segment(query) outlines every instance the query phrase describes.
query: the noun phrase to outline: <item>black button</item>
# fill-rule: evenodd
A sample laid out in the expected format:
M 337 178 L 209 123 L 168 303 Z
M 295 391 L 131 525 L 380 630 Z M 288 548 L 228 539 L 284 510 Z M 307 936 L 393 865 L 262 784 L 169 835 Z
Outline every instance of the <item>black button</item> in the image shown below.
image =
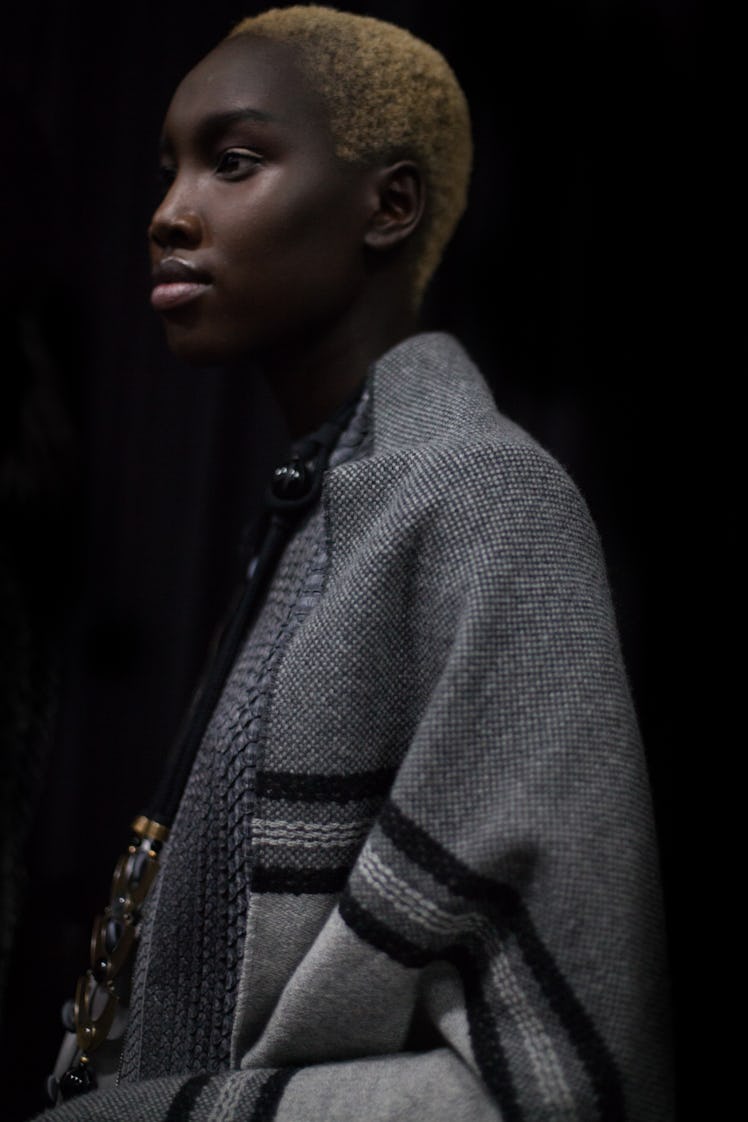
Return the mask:
M 273 475 L 271 486 L 271 490 L 274 497 L 279 500 L 288 499 L 295 500 L 301 498 L 308 493 L 312 484 L 312 475 L 304 463 L 300 459 L 295 459 L 276 469 Z
M 95 1076 L 89 1065 L 81 1062 L 71 1068 L 62 1076 L 59 1086 L 63 1098 L 75 1097 L 96 1087 Z

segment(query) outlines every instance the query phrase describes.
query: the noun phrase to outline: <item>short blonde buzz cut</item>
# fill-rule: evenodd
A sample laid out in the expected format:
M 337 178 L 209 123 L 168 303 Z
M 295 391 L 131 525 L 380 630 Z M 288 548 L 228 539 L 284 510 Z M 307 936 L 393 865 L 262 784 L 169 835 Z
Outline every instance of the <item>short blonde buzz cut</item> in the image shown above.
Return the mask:
M 384 21 L 320 6 L 294 6 L 272 9 L 238 22 L 228 37 L 249 34 L 288 44 L 296 50 L 300 67 L 325 104 L 338 157 L 346 161 L 368 165 L 382 164 L 400 159 L 413 159 L 422 171 L 426 188 L 426 210 L 414 245 L 413 296 L 418 303 L 465 208 L 472 158 L 470 120 L 466 99 L 451 68 L 439 52 L 404 29 Z

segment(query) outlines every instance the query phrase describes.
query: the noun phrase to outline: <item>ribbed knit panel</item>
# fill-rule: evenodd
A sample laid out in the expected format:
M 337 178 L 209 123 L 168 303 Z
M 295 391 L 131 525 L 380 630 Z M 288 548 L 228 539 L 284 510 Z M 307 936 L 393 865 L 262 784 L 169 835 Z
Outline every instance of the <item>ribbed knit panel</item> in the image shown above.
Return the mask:
M 255 769 L 258 749 L 262 742 L 277 667 L 293 634 L 317 602 L 328 567 L 321 508 L 315 508 L 286 547 L 255 625 L 237 660 L 199 750 L 164 857 L 156 889 L 147 909 L 135 970 L 130 1021 L 122 1066 L 121 1079 L 144 1078 L 189 1071 L 217 1072 L 228 1068 L 231 1032 L 249 902 Z M 369 396 L 365 391 L 357 410 L 330 457 L 331 468 L 366 454 Z

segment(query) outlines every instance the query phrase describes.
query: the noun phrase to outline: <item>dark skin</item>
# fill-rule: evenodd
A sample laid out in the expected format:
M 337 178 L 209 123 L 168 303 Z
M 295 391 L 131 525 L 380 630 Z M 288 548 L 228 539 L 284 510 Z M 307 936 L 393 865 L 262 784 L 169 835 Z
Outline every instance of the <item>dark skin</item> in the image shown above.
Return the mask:
M 306 81 L 289 46 L 242 35 L 222 43 L 194 68 L 177 88 L 166 117 L 162 141 L 162 170 L 167 191 L 152 220 L 149 235 L 155 286 L 152 301 L 163 316 L 170 348 L 180 357 L 195 364 L 251 363 L 267 377 L 293 436 L 313 429 L 351 395 L 375 359 L 416 330 L 411 278 L 413 235 L 423 216 L 424 194 L 419 168 L 408 159 L 373 167 L 356 167 L 337 158 L 323 102 Z

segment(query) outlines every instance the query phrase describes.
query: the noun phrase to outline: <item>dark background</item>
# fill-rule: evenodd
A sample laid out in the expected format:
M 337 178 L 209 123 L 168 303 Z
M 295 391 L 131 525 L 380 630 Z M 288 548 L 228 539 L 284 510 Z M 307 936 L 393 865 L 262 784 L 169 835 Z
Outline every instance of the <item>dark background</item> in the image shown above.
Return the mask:
M 242 16 L 267 6 L 217 0 L 210 4 L 171 1 L 118 8 L 73 1 L 19 6 L 4 15 L 1 304 L 6 355 L 2 394 L 0 600 L 3 628 L 3 811 L 7 838 L 3 971 L 6 977 L 4 1116 L 11 1122 L 37 1109 L 39 1083 L 51 1067 L 60 1034 L 56 1012 L 87 960 L 89 924 L 106 899 L 112 866 L 155 779 L 237 569 L 241 535 L 284 439 L 266 390 L 233 372 L 189 370 L 170 357 L 148 304 L 147 221 L 156 197 L 156 146 L 162 116 L 177 80 Z M 684 706 L 676 668 L 683 636 L 689 534 L 678 503 L 688 388 L 704 378 L 706 331 L 701 313 L 700 226 L 693 221 L 698 143 L 704 115 L 699 90 L 701 27 L 698 6 L 664 0 L 546 0 L 495 4 L 373 1 L 348 8 L 399 22 L 446 53 L 473 108 L 476 157 L 470 207 L 429 295 L 423 324 L 457 333 L 492 382 L 499 404 L 554 452 L 580 484 L 600 529 L 653 783 L 676 974 L 679 948 L 674 900 L 673 781 L 679 749 L 673 715 Z

